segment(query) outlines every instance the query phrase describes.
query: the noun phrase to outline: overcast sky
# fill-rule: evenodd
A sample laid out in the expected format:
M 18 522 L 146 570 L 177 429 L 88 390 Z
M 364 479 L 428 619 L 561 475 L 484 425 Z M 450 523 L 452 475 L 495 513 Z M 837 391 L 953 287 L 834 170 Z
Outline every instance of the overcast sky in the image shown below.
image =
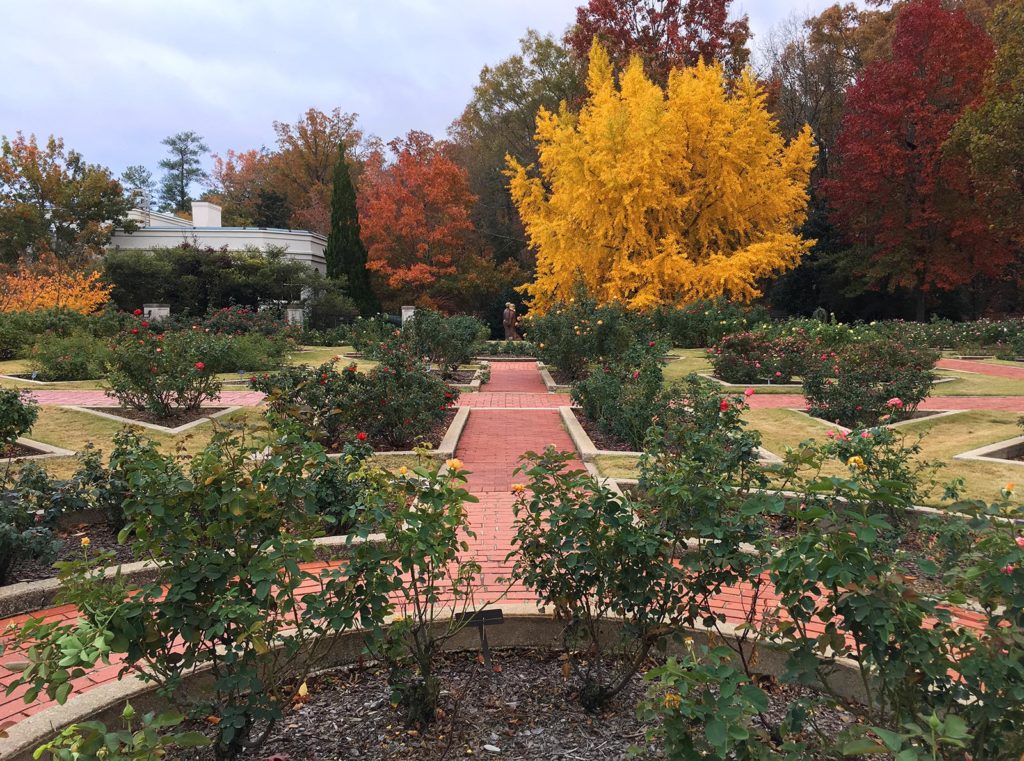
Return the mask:
M 273 144 L 272 121 L 293 121 L 309 106 L 355 111 L 365 131 L 388 139 L 416 128 L 441 136 L 469 99 L 480 68 L 512 54 L 527 27 L 561 35 L 580 0 L 121 0 L 0 0 L 0 70 L 7 72 L 0 87 L 0 134 L 11 135 L 18 130 L 43 136 L 54 133 L 89 160 L 119 171 L 138 162 L 157 172 L 162 137 L 188 128 L 203 134 L 214 153 Z M 734 0 L 734 11 L 748 14 L 756 37 L 792 13 L 817 12 L 835 0 Z

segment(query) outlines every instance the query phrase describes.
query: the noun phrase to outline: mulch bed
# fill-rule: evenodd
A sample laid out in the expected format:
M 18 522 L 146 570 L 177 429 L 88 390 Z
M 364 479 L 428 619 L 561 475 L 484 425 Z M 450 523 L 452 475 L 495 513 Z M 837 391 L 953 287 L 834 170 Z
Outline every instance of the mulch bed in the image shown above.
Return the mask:
M 617 436 L 607 433 L 600 429 L 596 422 L 592 421 L 580 412 L 578 410 L 576 415 L 578 420 L 585 431 L 599 450 L 622 452 L 635 452 L 635 448 Z
M 476 374 L 476 370 L 470 370 L 460 369 L 455 371 L 448 377 L 443 379 L 452 384 L 467 384 L 473 381 Z M 433 369 L 429 372 L 434 376 L 441 377 L 440 371 Z
M 5 448 L 0 448 L 0 459 L 21 458 L 48 454 L 47 451 L 28 446 L 19 443 L 15 443 Z
M 560 385 L 569 386 L 573 385 L 574 381 L 570 376 L 558 368 L 548 366 L 546 368 L 556 384 Z
M 409 451 L 422 444 L 429 443 L 433 448 L 437 449 L 447 432 L 456 414 L 457 410 L 453 408 L 445 411 L 444 417 L 436 423 L 427 434 L 419 437 L 412 441 L 407 441 L 397 445 L 382 441 L 377 441 L 371 438 L 366 442 L 373 447 L 375 452 Z
M 339 761 L 343 759 L 430 761 L 461 758 L 483 758 L 531 760 L 627 761 L 630 745 L 646 749 L 655 757 L 665 756 L 644 737 L 648 727 L 636 717 L 636 708 L 648 685 L 637 675 L 604 713 L 586 714 L 576 699 L 573 680 L 562 677 L 562 661 L 556 652 L 506 651 L 493 654 L 495 671 L 488 671 L 472 653 L 447 655 L 440 659 L 438 672 L 442 680 L 441 715 L 428 728 L 406 728 L 400 711 L 391 707 L 385 673 L 379 668 L 353 668 L 332 672 L 308 681 L 310 700 L 293 708 L 272 731 L 260 751 L 243 754 L 244 761 L 284 760 L 289 761 Z M 772 682 L 764 685 L 772 701 L 767 716 L 776 721 L 784 715 L 792 701 L 809 691 Z M 846 715 L 835 710 L 818 715 L 819 728 L 834 736 L 850 721 Z M 206 761 L 214 757 L 210 747 L 186 753 L 171 752 L 170 758 Z
M 52 578 L 58 575 L 52 563 L 82 558 L 84 551 L 81 545 L 82 538 L 88 537 L 90 541 L 89 555 L 94 557 L 98 551 L 111 551 L 115 553 L 115 559 L 112 564 L 133 562 L 138 559 L 134 557 L 128 544 L 120 545 L 117 541 L 117 531 L 105 522 L 67 527 L 56 532 L 56 538 L 62 542 L 55 558 L 49 562 L 42 562 L 38 560 L 22 560 L 12 568 L 7 581 L 8 584 Z
M 184 411 L 169 418 L 162 418 L 148 411 L 142 411 L 129 408 L 116 407 L 88 406 L 84 409 L 115 415 L 133 421 L 143 422 L 173 428 L 198 420 L 228 409 L 228 407 L 203 407 L 197 410 Z

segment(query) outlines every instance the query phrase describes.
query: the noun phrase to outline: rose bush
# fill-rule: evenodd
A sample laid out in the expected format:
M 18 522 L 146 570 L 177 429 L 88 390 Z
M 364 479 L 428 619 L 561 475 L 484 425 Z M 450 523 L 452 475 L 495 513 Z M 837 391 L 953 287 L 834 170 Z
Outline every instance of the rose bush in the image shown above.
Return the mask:
M 817 342 L 808 347 L 803 375 L 803 392 L 808 401 L 811 414 L 850 428 L 876 425 L 883 416 L 894 422 L 912 416 L 918 406 L 929 394 L 935 377 L 933 370 L 939 354 L 934 350 L 887 338 L 875 338 L 858 341 L 835 348 Z
M 766 331 L 755 330 L 732 334 L 724 337 L 708 351 L 708 357 L 712 364 L 716 377 L 729 383 L 737 384 L 750 383 L 790 383 L 794 377 L 802 374 L 805 353 L 808 343 L 803 331 L 787 335 L 775 336 Z

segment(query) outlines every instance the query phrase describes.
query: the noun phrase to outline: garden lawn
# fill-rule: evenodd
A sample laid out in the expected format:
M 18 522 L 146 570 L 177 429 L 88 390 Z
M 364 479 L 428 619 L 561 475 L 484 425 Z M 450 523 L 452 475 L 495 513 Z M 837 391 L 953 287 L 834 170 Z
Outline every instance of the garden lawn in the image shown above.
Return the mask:
M 922 440 L 922 460 L 938 462 L 941 466 L 935 476 L 937 486 L 924 504 L 942 507 L 942 486 L 961 477 L 964 482 L 963 497 L 993 501 L 999 498 L 1001 489 L 1008 483 L 1019 483 L 1024 490 L 1024 463 L 1017 465 L 953 459 L 957 454 L 1020 435 L 1016 413 L 992 411 L 969 411 L 954 416 L 922 420 L 896 429 L 907 435 L 907 443 L 911 444 L 919 433 L 926 434 Z M 830 427 L 798 412 L 784 409 L 747 410 L 745 418 L 751 427 L 762 434 L 762 446 L 781 457 L 788 447 L 795 447 L 808 438 L 823 438 Z M 597 464 L 601 474 L 607 477 L 636 478 L 636 458 L 617 456 L 598 457 Z M 836 474 L 840 474 L 842 466 L 837 466 Z
M 948 383 L 940 383 L 933 386 L 931 396 L 936 397 L 961 396 L 1024 396 L 1024 380 L 1013 379 L 966 372 L 941 370 L 937 373 L 941 377 L 951 377 L 957 379 Z

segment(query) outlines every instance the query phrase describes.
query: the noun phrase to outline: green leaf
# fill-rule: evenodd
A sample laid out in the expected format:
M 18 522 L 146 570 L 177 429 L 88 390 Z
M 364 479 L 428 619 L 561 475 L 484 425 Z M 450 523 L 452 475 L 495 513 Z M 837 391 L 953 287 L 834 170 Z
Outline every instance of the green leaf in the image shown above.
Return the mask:
M 844 756 L 858 756 L 885 753 L 888 749 L 884 746 L 868 738 L 860 738 L 849 742 L 844 745 L 842 751 Z
M 720 719 L 712 718 L 705 724 L 705 733 L 709 743 L 717 749 L 724 753 L 727 746 L 728 737 L 726 725 Z

